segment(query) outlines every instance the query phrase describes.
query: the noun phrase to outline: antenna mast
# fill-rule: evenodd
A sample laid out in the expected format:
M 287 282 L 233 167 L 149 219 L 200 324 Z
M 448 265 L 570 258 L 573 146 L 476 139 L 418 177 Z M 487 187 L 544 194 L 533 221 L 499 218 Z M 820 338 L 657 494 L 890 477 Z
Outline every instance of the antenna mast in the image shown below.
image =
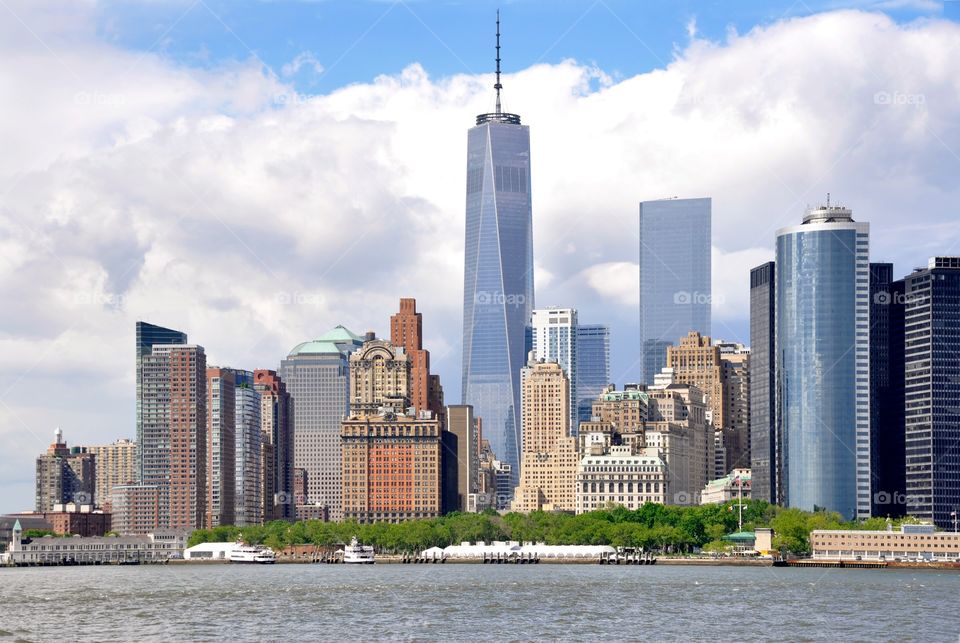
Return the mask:
M 496 82 L 494 86 L 496 91 L 496 104 L 495 113 L 499 116 L 501 113 L 501 107 L 500 90 L 502 89 L 502 85 L 500 81 L 500 76 L 501 72 L 500 67 L 501 60 L 500 55 L 500 22 L 499 9 L 497 10 L 496 27 Z

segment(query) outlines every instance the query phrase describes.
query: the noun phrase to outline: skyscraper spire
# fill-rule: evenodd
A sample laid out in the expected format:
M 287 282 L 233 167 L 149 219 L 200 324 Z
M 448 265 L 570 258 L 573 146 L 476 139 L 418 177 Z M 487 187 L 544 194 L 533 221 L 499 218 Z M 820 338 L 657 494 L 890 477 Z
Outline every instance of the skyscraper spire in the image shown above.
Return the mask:
M 496 106 L 495 113 L 499 116 L 501 113 L 501 109 L 500 90 L 502 89 L 502 85 L 500 81 L 500 65 L 501 61 L 500 54 L 500 22 L 499 9 L 497 10 L 496 27 L 496 82 L 494 86 L 496 93 Z
M 496 45 L 495 49 L 496 53 L 495 61 L 496 79 L 494 86 L 496 93 L 496 98 L 495 111 L 491 113 L 477 115 L 476 122 L 479 125 L 490 122 L 520 125 L 520 115 L 503 112 L 500 93 L 503 86 L 501 82 L 500 31 L 500 14 L 498 8 L 496 16 Z

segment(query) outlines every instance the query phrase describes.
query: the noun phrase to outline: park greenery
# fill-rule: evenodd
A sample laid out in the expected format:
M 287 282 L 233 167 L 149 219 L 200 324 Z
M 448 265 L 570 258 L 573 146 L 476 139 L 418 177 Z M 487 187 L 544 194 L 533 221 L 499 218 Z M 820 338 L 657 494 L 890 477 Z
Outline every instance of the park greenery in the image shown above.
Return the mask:
M 382 553 L 412 552 L 464 542 L 518 541 L 541 542 L 552 545 L 611 545 L 617 547 L 638 547 L 648 551 L 687 553 L 699 548 L 709 552 L 721 552 L 730 547 L 722 538 L 738 529 L 738 500 L 725 503 L 697 506 L 671 506 L 649 503 L 636 510 L 629 510 L 621 506 L 576 515 L 560 512 L 508 513 L 502 516 L 491 510 L 477 514 L 459 512 L 432 519 L 416 520 L 395 524 L 388 523 L 326 522 L 311 520 L 295 522 L 275 521 L 263 525 L 242 527 L 224 526 L 194 531 L 189 540 L 189 546 L 207 542 L 227 542 L 239 539 L 280 550 L 289 545 L 337 546 L 355 537 Z M 838 513 L 822 511 L 810 512 L 779 507 L 760 500 L 743 500 L 743 530 L 750 531 L 757 527 L 771 527 L 775 532 L 774 546 L 782 551 L 804 554 L 809 552 L 809 533 L 815 529 L 886 529 L 887 519 L 875 518 L 859 522 L 845 522 Z

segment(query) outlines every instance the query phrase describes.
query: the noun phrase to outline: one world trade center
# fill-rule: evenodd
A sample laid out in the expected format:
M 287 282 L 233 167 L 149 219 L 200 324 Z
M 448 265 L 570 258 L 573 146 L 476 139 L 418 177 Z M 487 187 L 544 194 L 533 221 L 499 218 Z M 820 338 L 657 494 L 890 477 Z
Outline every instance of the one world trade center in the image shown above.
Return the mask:
M 468 131 L 463 328 L 462 389 L 463 404 L 471 404 L 482 421 L 482 430 L 497 458 L 511 466 L 512 484 L 519 480 L 520 411 L 520 371 L 526 361 L 526 331 L 534 304 L 534 291 L 529 128 L 521 124 L 519 115 L 502 111 L 500 99 L 500 38 L 498 17 L 497 23 L 496 90 L 496 111 L 476 116 L 476 126 Z M 502 498 L 506 490 L 497 491 Z

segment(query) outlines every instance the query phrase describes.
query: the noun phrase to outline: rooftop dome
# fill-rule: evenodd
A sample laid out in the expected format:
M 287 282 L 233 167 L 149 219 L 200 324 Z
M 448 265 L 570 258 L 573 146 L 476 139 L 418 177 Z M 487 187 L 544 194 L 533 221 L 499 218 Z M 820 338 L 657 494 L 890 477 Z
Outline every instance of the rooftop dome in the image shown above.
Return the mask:
M 362 342 L 363 338 L 359 337 L 348 329 L 341 325 L 337 325 L 336 327 L 324 334 L 318 339 L 321 341 L 328 341 L 332 342 L 341 341 L 357 341 Z
M 305 354 L 339 354 L 343 352 L 338 344 L 351 343 L 358 345 L 362 344 L 363 340 L 342 325 L 338 325 L 317 339 L 301 343 L 294 347 L 289 354 L 291 356 Z

